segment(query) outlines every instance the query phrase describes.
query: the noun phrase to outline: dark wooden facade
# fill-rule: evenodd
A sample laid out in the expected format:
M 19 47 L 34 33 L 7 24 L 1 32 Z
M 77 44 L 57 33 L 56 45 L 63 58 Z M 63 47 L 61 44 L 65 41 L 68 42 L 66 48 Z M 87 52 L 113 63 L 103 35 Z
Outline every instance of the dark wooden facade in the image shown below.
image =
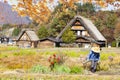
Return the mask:
M 39 47 L 42 48 L 46 48 L 55 47 L 55 42 L 54 42 L 50 40 L 43 40 L 45 41 L 40 41 L 39 43 Z
M 50 48 L 59 47 L 59 42 L 54 38 L 49 38 L 51 37 L 48 38 L 40 39 L 38 47 L 43 48 Z

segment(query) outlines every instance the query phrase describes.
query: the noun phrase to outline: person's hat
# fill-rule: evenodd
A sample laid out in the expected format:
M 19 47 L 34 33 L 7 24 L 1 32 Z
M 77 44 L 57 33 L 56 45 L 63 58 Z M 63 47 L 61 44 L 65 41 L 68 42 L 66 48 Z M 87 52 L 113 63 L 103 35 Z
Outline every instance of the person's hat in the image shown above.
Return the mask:
M 96 53 L 100 53 L 100 47 L 92 47 L 91 50 Z

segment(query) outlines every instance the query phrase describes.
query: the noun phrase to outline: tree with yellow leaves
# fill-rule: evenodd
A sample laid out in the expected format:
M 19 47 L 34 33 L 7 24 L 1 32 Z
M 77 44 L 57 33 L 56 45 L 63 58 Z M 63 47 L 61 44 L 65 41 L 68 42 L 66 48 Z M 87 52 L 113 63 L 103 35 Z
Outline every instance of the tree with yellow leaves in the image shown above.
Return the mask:
M 24 16 L 28 16 L 33 20 L 34 20 L 39 23 L 49 22 L 48 21 L 49 17 L 51 16 L 52 10 L 49 8 L 54 5 L 51 4 L 55 1 L 57 0 L 19 0 L 18 1 L 18 5 L 16 6 L 14 6 L 14 8 L 20 15 Z M 68 10 L 68 8 L 75 9 L 76 9 L 76 7 L 74 3 L 76 3 L 80 1 L 82 1 L 80 0 L 58 0 L 58 4 L 59 3 L 63 5 L 62 7 L 62 11 L 67 12 Z M 100 6 L 105 6 L 107 2 L 108 3 L 111 3 L 116 0 L 108 0 L 104 1 L 100 0 L 97 0 L 96 3 L 97 4 L 102 5 Z M 85 2 L 92 3 L 93 1 L 94 0 L 81 0 L 83 1 L 83 3 L 87 3 Z M 49 5 L 50 4 L 52 5 Z

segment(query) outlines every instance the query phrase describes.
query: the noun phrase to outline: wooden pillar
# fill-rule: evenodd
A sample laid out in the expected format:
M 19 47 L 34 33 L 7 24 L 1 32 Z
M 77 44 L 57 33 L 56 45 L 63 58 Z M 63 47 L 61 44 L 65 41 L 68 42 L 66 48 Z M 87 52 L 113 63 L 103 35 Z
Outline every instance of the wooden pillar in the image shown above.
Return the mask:
M 34 42 L 31 42 L 31 48 L 34 48 Z
M 107 43 L 107 39 L 105 42 L 105 47 L 107 48 L 108 47 Z

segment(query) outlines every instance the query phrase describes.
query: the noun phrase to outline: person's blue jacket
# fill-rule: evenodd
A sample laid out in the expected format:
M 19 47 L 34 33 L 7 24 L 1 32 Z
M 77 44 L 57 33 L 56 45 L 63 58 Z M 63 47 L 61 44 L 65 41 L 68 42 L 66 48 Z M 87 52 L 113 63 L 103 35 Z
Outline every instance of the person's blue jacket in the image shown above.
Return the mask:
M 98 53 L 96 53 L 91 50 L 87 57 L 87 60 L 91 60 L 98 61 L 100 58 L 100 54 Z

